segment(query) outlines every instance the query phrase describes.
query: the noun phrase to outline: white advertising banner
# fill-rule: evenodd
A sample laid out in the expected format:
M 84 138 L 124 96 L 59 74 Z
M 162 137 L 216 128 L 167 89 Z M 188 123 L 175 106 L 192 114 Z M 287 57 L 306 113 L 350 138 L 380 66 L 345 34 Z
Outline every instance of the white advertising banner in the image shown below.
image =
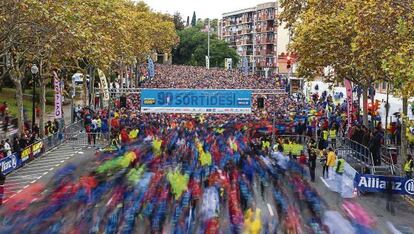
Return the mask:
M 335 192 L 340 193 L 343 198 L 351 198 L 355 197 L 356 193 L 355 192 L 354 179 L 357 174 L 357 171 L 346 162 L 345 165 L 344 172 L 341 176 L 333 171 L 335 175 L 331 177 L 331 179 L 322 179 L 325 184 L 330 190 Z
M 59 119 L 63 117 L 62 114 L 62 96 L 61 83 L 56 72 L 55 71 L 53 72 L 54 82 L 55 101 L 54 115 L 56 119 Z
M 105 75 L 103 71 L 99 69 L 98 68 L 98 73 L 100 80 L 100 84 L 101 92 L 103 97 L 102 99 L 103 107 L 108 107 L 109 105 L 109 99 L 110 99 L 108 83 Z

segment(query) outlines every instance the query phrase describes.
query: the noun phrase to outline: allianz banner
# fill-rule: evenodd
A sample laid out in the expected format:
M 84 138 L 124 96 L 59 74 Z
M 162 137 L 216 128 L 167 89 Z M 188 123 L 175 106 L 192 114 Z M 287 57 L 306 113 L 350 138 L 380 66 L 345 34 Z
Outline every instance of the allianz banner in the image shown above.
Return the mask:
M 251 114 L 252 94 L 251 90 L 190 90 L 186 89 L 182 90 L 172 89 L 143 89 L 141 92 L 141 112 L 148 113 L 148 112 L 159 113 L 206 113 L 229 114 Z
M 403 177 L 384 176 L 366 175 L 357 175 L 354 182 L 359 191 L 364 192 L 387 192 L 387 183 L 391 183 L 392 189 L 393 194 L 408 195 L 414 196 L 414 180 Z
M 0 160 L 1 173 L 4 175 L 6 175 L 13 171 L 19 167 L 20 167 L 22 163 L 21 162 L 18 157 L 16 153 Z

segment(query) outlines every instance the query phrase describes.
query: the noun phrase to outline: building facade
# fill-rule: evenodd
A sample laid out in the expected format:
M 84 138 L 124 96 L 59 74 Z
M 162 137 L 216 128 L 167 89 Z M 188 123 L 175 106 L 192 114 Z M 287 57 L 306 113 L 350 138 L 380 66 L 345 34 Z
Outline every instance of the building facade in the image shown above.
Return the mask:
M 276 1 L 257 5 L 255 7 L 224 13 L 222 18 L 218 24 L 218 37 L 223 40 L 229 43 L 232 48 L 236 49 L 241 58 L 246 57 L 249 62 L 249 67 L 251 71 L 254 69 L 259 71 L 265 68 L 269 68 L 274 71 L 277 66 L 278 40 L 278 34 L 277 21 L 278 7 Z

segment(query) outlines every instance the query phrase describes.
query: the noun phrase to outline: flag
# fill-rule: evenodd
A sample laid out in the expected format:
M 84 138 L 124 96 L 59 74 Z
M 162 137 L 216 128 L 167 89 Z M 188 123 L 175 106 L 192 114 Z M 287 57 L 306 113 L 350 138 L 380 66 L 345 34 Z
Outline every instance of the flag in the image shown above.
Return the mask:
M 347 95 L 347 114 L 348 122 L 347 120 L 348 126 L 348 133 L 351 132 L 349 131 L 352 125 L 352 118 L 351 114 L 353 102 L 352 85 L 350 80 L 346 79 L 344 81 L 346 89 Z
M 243 57 L 242 62 L 242 71 L 244 75 L 248 75 L 249 69 L 248 61 L 247 57 Z
M 152 59 L 150 57 L 148 60 L 148 74 L 150 78 L 153 78 L 155 75 L 154 63 Z

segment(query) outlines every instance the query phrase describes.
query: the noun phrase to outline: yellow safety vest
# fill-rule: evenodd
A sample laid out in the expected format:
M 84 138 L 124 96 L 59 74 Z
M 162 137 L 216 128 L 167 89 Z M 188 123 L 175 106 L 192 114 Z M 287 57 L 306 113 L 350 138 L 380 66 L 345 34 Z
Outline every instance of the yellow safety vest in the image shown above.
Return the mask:
M 268 148 L 270 148 L 270 142 L 268 141 L 262 141 L 262 150 L 264 150 Z
M 336 171 L 337 173 L 342 174 L 344 173 L 345 167 L 345 160 L 343 159 L 339 159 L 337 163 L 340 163 L 339 167 Z
M 323 133 L 323 138 L 324 140 L 328 140 L 329 133 L 327 132 L 329 131 L 324 130 Z
M 329 134 L 331 138 L 332 139 L 336 139 L 336 130 L 335 129 L 331 129 L 329 132 Z
M 412 160 L 409 161 L 404 164 L 404 171 L 406 172 L 410 172 L 412 170 L 411 167 Z

